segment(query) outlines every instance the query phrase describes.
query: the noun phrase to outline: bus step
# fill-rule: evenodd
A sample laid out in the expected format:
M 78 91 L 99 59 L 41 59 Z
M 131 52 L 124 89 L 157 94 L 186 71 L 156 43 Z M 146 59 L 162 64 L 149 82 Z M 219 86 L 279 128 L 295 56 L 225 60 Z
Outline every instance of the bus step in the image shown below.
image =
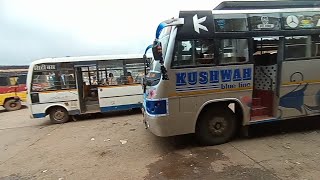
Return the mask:
M 95 104 L 93 105 L 86 105 L 86 112 L 93 111 L 100 111 L 100 107 L 99 104 Z
M 268 115 L 269 113 L 269 109 L 267 107 L 261 106 L 253 106 L 251 112 L 251 117 L 260 116 Z
M 271 116 L 265 115 L 261 115 L 263 116 L 255 116 L 251 117 L 251 121 L 260 121 L 264 120 L 273 119 L 273 117 Z
M 261 98 L 252 98 L 252 106 L 261 106 Z

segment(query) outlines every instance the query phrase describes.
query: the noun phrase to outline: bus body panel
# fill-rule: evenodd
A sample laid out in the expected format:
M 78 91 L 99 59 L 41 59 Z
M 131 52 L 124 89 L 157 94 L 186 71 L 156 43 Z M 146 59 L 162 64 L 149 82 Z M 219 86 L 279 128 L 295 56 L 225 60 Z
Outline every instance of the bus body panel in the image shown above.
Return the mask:
M 98 90 L 101 112 L 104 112 L 118 110 L 129 110 L 135 108 L 141 108 L 143 99 L 142 89 L 140 84 L 134 84 L 130 85 L 116 86 L 103 87 L 99 87 Z
M 56 91 L 52 91 L 40 92 L 38 93 L 39 97 L 39 103 L 47 103 L 56 102 L 73 101 L 77 101 L 78 99 L 78 94 L 77 90 L 58 90 Z
M 46 112 L 50 107 L 59 106 L 59 107 L 63 107 L 68 111 L 69 115 L 73 115 L 80 114 L 80 111 L 78 107 L 78 102 L 74 101 L 66 101 L 64 102 L 57 102 L 42 104 L 33 104 L 32 107 L 32 113 L 31 117 L 34 118 L 42 118 L 48 115 Z
M 127 96 L 138 95 L 142 95 L 142 88 L 140 84 L 132 84 L 132 85 L 114 86 L 110 86 L 98 87 L 98 91 L 100 99 L 101 98 L 107 98 L 121 96 Z
M 41 118 L 46 116 L 47 114 L 46 113 L 47 109 L 53 106 L 61 106 L 65 108 L 69 113 L 80 112 L 79 104 L 78 99 L 78 94 L 76 90 L 62 90 L 58 91 L 52 91 L 42 92 L 38 93 L 39 98 L 39 102 L 36 103 L 32 103 L 30 106 L 32 110 L 32 114 L 34 118 Z
M 127 55 L 88 56 L 76 57 L 50 58 L 37 60 L 31 63 L 28 70 L 27 83 L 28 89 L 27 104 L 32 117 L 38 118 L 43 117 L 49 114 L 48 108 L 55 106 L 60 106 L 65 108 L 70 115 L 93 113 L 120 110 L 126 110 L 134 108 L 141 108 L 143 97 L 143 91 L 140 83 L 141 79 L 140 72 L 144 72 L 144 63 L 142 55 Z M 109 85 L 109 79 L 114 72 L 115 84 Z M 131 72 L 131 79 L 123 79 Z M 36 78 L 34 89 L 32 88 L 33 78 Z M 87 82 L 88 77 L 92 79 Z M 52 79 L 57 77 L 57 80 Z
M 299 117 L 302 116 L 315 115 L 320 113 L 320 73 L 319 69 L 320 65 L 320 59 L 314 59 L 310 60 L 306 60 L 288 61 L 283 62 L 282 69 L 282 84 L 280 94 L 280 101 L 279 106 L 278 117 L 286 119 L 289 118 Z

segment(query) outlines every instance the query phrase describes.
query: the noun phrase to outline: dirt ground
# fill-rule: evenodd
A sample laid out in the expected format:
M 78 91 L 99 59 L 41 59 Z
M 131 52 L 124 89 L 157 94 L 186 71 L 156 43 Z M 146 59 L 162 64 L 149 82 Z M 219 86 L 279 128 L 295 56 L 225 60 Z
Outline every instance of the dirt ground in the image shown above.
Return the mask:
M 33 179 L 127 179 L 216 179 L 220 180 L 253 179 L 269 180 L 276 179 L 319 179 L 320 175 L 320 121 L 319 117 L 300 120 L 293 120 L 277 123 L 255 126 L 250 129 L 250 137 L 239 137 L 230 143 L 218 146 L 204 147 L 197 145 L 192 135 L 187 135 L 168 138 L 160 138 L 155 136 L 143 127 L 141 114 L 136 112 L 123 112 L 108 114 L 59 125 L 50 124 L 48 118 L 42 119 L 30 119 L 28 109 L 24 109 L 13 112 L 6 112 L 0 108 L 0 180 Z

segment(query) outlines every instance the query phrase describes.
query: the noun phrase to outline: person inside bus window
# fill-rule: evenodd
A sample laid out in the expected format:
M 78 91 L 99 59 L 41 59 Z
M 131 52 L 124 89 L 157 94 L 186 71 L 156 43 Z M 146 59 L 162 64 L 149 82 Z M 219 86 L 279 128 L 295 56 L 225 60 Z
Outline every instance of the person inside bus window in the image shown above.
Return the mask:
M 92 81 L 92 85 L 98 85 L 98 82 L 96 77 L 94 76 L 93 75 Z
M 131 72 L 127 72 L 127 83 L 129 84 L 133 84 L 133 78 L 131 74 Z
M 109 85 L 117 85 L 117 81 L 115 77 L 114 78 L 113 73 L 109 73 L 108 82 Z

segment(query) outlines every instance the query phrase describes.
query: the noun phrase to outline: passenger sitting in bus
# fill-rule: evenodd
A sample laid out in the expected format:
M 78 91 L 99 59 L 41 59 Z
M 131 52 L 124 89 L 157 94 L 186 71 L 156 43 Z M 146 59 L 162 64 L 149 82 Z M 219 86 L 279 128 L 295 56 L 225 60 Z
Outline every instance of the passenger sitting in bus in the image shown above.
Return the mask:
M 127 72 L 127 84 L 133 84 L 133 80 L 134 81 L 132 76 L 131 73 L 132 72 Z
M 116 79 L 113 75 L 113 73 L 109 73 L 108 81 L 108 85 L 117 85 L 118 84 Z

